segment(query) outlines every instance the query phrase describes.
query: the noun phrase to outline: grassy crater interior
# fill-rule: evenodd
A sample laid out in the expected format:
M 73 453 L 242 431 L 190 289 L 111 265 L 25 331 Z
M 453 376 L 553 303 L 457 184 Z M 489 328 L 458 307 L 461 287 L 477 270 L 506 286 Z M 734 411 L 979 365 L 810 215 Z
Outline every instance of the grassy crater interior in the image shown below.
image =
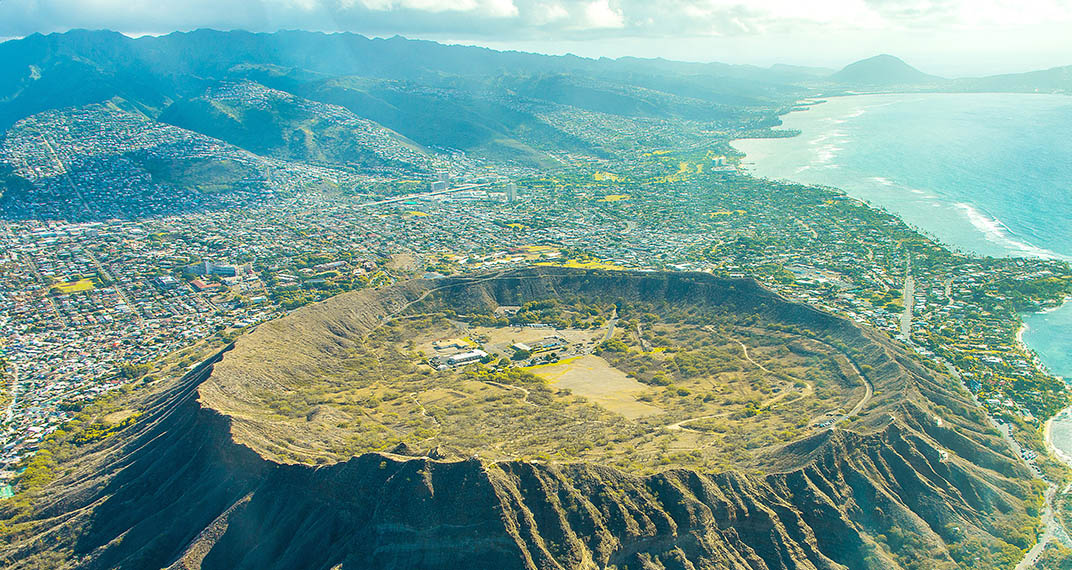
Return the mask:
M 485 460 L 590 461 L 646 473 L 672 466 L 718 470 L 760 467 L 763 453 L 839 422 L 851 422 L 867 392 L 867 381 L 847 347 L 825 329 L 832 318 L 824 314 L 818 329 L 776 317 L 788 303 L 749 283 L 721 284 L 733 293 L 723 299 L 659 294 L 637 286 L 623 288 L 562 284 L 504 288 L 503 283 L 475 284 L 462 280 L 454 284 L 423 281 L 383 291 L 354 292 L 298 312 L 244 337 L 201 389 L 202 401 L 231 417 L 235 437 L 275 461 L 330 464 L 371 450 L 446 458 L 477 456 Z M 481 360 L 448 366 L 448 357 L 477 350 L 487 353 Z

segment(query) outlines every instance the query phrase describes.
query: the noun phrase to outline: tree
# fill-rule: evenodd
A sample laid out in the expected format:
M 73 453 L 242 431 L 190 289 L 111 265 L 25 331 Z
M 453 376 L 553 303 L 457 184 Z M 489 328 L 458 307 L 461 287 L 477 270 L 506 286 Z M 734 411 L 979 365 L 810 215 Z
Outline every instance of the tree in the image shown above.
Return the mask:
M 147 364 L 124 363 L 119 365 L 119 371 L 120 375 L 129 380 L 136 380 L 147 374 L 151 367 Z

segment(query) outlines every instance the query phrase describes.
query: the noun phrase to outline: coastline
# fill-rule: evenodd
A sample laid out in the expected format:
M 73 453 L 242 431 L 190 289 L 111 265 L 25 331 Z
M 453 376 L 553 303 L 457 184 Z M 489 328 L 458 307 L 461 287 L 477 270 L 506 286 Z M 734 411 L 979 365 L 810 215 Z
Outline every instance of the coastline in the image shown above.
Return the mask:
M 818 110 L 819 106 L 828 107 L 827 103 L 860 96 L 888 95 L 884 93 L 846 93 L 807 98 L 798 101 L 781 115 L 782 123 L 778 128 L 788 131 L 798 131 L 791 136 L 785 137 L 785 144 L 793 144 L 789 139 L 809 136 L 808 131 L 788 118 L 798 113 Z M 1019 314 L 1020 322 L 1015 335 L 1016 342 L 1031 358 L 1033 364 L 1045 374 L 1064 380 L 1062 376 L 1044 362 L 1045 354 L 1034 348 L 1025 340 L 1031 338 L 1028 322 L 1031 316 L 1048 314 L 1061 310 L 1072 310 L 1072 297 L 1067 297 L 1061 303 L 1036 312 Z M 1054 424 L 1058 422 L 1072 422 L 1072 405 L 1046 420 L 1044 427 L 1045 444 L 1050 453 L 1064 464 L 1072 468 L 1072 440 L 1055 442 Z M 755 153 L 748 143 L 741 144 L 737 142 L 763 140 L 774 137 L 745 137 L 730 141 L 731 146 L 743 155 L 740 166 L 752 176 L 763 177 L 760 166 L 764 160 L 777 155 L 770 147 L 758 147 L 759 153 Z M 1068 261 L 1068 255 L 1045 255 L 1053 252 L 1036 247 L 1018 247 L 1018 252 L 1004 254 L 1013 257 L 1020 255 L 1027 257 L 1054 257 Z M 946 239 L 935 237 L 936 241 L 947 247 L 963 248 L 966 246 L 952 244 Z M 975 230 L 986 238 L 985 231 L 976 220 L 971 220 Z M 987 220 L 994 218 L 993 222 L 984 225 L 996 225 L 1000 231 L 1002 224 L 995 216 L 987 216 Z M 849 190 L 838 188 L 846 196 L 863 201 L 859 196 L 854 196 Z M 1072 381 L 1072 374 L 1062 369 L 1066 376 Z M 911 93 L 898 95 L 914 96 L 923 94 Z M 987 255 L 987 252 L 976 252 L 975 255 Z M 1045 335 L 1047 329 L 1039 329 Z M 1058 448 L 1058 443 L 1067 449 Z M 893 213 L 903 219 L 899 213 Z
M 879 96 L 930 97 L 938 93 L 841 93 L 801 98 L 779 116 L 783 122 L 777 129 L 796 132 L 791 136 L 767 137 L 744 137 L 730 141 L 730 145 L 741 154 L 740 168 L 751 176 L 834 188 L 848 198 L 876 207 L 885 209 L 945 247 L 977 256 L 1054 258 L 1072 262 L 1072 255 L 1052 251 L 1028 242 L 1024 238 L 1010 232 L 1001 219 L 972 204 L 963 203 L 961 195 L 944 200 L 959 221 L 959 226 L 943 225 L 958 228 L 953 236 L 927 227 L 917 227 L 909 215 L 885 204 L 857 188 L 791 175 L 792 170 L 814 172 L 813 165 L 798 161 L 801 145 L 834 145 L 833 152 L 840 151 L 844 145 L 842 141 L 830 139 L 826 122 L 834 122 L 836 132 L 841 123 L 864 112 L 851 105 L 844 108 L 833 106 L 838 101 Z M 1060 304 L 1035 312 L 1020 314 L 1020 325 L 1015 334 L 1015 340 L 1029 354 L 1035 365 L 1048 375 L 1072 379 L 1072 371 L 1068 370 L 1064 358 L 1056 357 L 1052 343 L 1035 347 L 1028 342 L 1049 338 L 1049 329 L 1034 321 L 1028 325 L 1033 315 L 1043 315 L 1060 310 L 1072 311 L 1072 296 Z M 789 119 L 819 111 L 820 107 L 827 108 L 817 120 Z M 820 157 L 819 167 L 832 168 L 833 155 L 829 158 Z M 918 199 L 919 190 L 908 188 L 910 200 Z M 763 167 L 771 160 L 782 167 Z M 958 234 L 975 237 L 958 240 Z M 792 157 L 786 163 L 785 151 Z M 995 251 L 988 250 L 987 246 L 997 247 Z M 933 194 L 922 198 L 936 199 Z M 877 191 L 884 191 L 884 187 L 878 187 Z
M 1062 463 L 1072 469 L 1072 456 L 1056 446 L 1053 441 L 1053 425 L 1054 421 L 1063 415 L 1072 412 L 1072 407 L 1064 409 L 1051 418 L 1047 419 L 1044 425 L 1044 439 L 1047 450 Z
M 1055 420 L 1066 421 L 1061 417 L 1072 416 L 1072 405 L 1061 410 L 1046 420 L 1043 428 L 1045 445 L 1048 451 L 1061 462 L 1072 469 L 1072 450 L 1063 450 L 1054 443 L 1053 430 Z M 1028 328 L 1027 322 L 1022 322 L 1017 334 L 1017 341 L 1034 355 L 1036 360 L 1039 360 L 1037 354 L 1023 340 L 1023 336 Z M 1066 297 L 1062 304 L 1031 314 L 1045 314 L 1052 313 L 1072 304 L 1072 297 Z M 1064 378 L 1053 373 L 1040 362 L 1038 362 L 1046 372 L 1064 381 Z
M 1030 344 L 1025 341 L 1024 336 L 1030 328 L 1025 317 L 1051 314 L 1065 309 L 1072 310 L 1072 296 L 1068 296 L 1063 299 L 1061 303 L 1051 307 L 1047 307 L 1038 311 L 1021 314 L 1021 323 L 1016 334 L 1016 342 L 1031 355 L 1034 363 L 1042 369 L 1045 373 L 1063 381 L 1069 382 L 1063 374 L 1056 372 L 1046 365 L 1036 349 L 1031 347 Z M 1072 410 L 1072 406 L 1061 411 Z
M 1002 209 L 1004 203 L 994 198 L 994 194 L 969 189 L 970 184 L 986 184 L 987 168 L 971 168 L 972 177 L 945 175 L 957 168 L 925 168 L 918 174 L 897 175 L 900 162 L 888 157 L 904 156 L 904 148 L 887 153 L 874 147 L 883 137 L 862 136 L 862 127 L 873 133 L 882 117 L 904 117 L 909 109 L 919 109 L 943 117 L 955 117 L 964 105 L 988 114 L 1011 105 L 1023 105 L 1023 97 L 1016 93 L 868 92 L 804 97 L 782 110 L 776 136 L 755 136 L 755 132 L 729 142 L 743 156 L 739 167 L 756 177 L 835 188 L 854 198 L 885 209 L 950 248 L 982 256 L 1054 258 L 1072 262 L 1065 241 L 1053 242 L 1054 232 L 1045 233 L 1049 238 L 1041 239 L 1032 224 L 1026 224 L 1028 208 Z M 1041 102 L 1018 120 L 1032 120 L 1044 110 L 1068 108 L 1063 101 L 1055 102 L 1051 94 L 1035 94 Z M 963 126 L 955 121 L 939 122 L 950 133 L 963 133 Z M 982 127 L 979 136 L 996 136 L 993 127 Z M 919 128 L 906 128 L 904 136 L 919 135 Z M 1008 128 L 1019 123 L 1010 119 L 996 128 Z M 982 160 L 982 156 L 970 152 L 965 156 L 974 161 Z M 860 156 L 879 156 L 883 158 L 859 162 Z M 964 140 L 951 135 L 949 141 Z

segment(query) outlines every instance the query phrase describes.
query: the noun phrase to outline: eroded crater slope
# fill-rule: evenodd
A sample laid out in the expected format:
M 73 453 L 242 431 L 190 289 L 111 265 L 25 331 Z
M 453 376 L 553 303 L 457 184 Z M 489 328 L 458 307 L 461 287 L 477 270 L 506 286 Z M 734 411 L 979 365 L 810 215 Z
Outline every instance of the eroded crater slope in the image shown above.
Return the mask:
M 1 554 L 5 565 L 23 568 L 47 559 L 82 568 L 907 568 L 1002 567 L 1020 552 L 1002 539 L 1032 530 L 1040 491 L 955 382 L 928 369 L 882 336 L 836 317 L 783 300 L 748 280 L 722 280 L 706 274 L 610 272 L 539 268 L 476 277 L 411 282 L 389 288 L 345 294 L 262 326 L 219 357 L 144 404 L 145 412 L 129 431 L 92 449 L 77 468 L 42 493 L 34 517 Z

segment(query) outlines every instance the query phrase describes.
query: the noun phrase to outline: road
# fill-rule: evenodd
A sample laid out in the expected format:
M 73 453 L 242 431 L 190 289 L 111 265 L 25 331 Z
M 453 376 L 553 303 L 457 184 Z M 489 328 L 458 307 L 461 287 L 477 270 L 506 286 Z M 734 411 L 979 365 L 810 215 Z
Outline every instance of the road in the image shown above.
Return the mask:
M 1072 541 L 1060 521 L 1056 519 L 1052 506 L 1054 497 L 1056 493 L 1056 486 L 1041 476 L 1034 465 L 1024 458 L 1024 450 L 1012 436 L 1008 425 L 998 423 L 988 416 L 991 423 L 998 431 L 1013 450 L 1037 477 L 1048 483 L 1046 494 L 1045 508 L 1041 518 L 1043 532 L 1039 535 L 1036 543 L 1029 549 L 1020 563 L 1016 566 L 1016 570 L 1028 570 L 1035 567 L 1035 564 L 1048 543 L 1055 540 L 1067 547 L 1072 547 Z
M 846 419 L 859 413 L 862 409 L 870 400 L 873 396 L 874 392 L 873 384 L 865 377 L 861 373 L 860 378 L 864 381 L 865 387 L 865 395 L 847 415 L 841 419 Z
M 1048 483 L 1046 493 L 1045 508 L 1040 520 L 1044 531 L 1039 535 L 1036 543 L 1027 551 L 1015 570 L 1029 570 L 1033 568 L 1049 542 L 1056 541 L 1067 547 L 1072 547 L 1072 540 L 1061 523 L 1056 517 L 1052 506 L 1057 490 L 1055 485 L 1039 475 L 1032 464 L 1023 458 L 1023 450 L 1012 436 L 1006 424 L 997 424 L 990 420 L 995 426 L 1012 448 L 1031 469 L 1038 476 Z
M 1000 434 L 1013 451 L 1029 468 L 1036 477 L 1048 483 L 1046 494 L 1045 509 L 1041 518 L 1044 531 L 1039 536 L 1037 541 L 1028 552 L 1014 570 L 1028 570 L 1034 568 L 1046 545 L 1052 540 L 1056 540 L 1067 547 L 1072 547 L 1072 539 L 1062 524 L 1054 515 L 1052 507 L 1054 497 L 1056 493 L 1056 486 L 1045 478 L 1041 473 L 1038 468 L 1025 458 L 1023 449 L 1020 445 L 1011 435 L 1008 425 L 996 422 L 987 412 L 986 416 L 989 422 Z M 967 391 L 971 393 L 961 374 L 950 362 L 940 359 L 939 362 L 944 365 L 948 372 L 962 384 Z M 972 393 L 972 398 L 976 406 L 985 411 L 983 407 L 976 396 Z
M 911 327 L 913 315 L 914 293 L 915 284 L 913 276 L 910 273 L 905 279 L 903 295 L 904 305 L 904 309 L 900 319 L 900 330 L 901 334 L 905 339 L 909 339 L 911 334 Z
M 607 330 L 604 336 L 603 342 L 610 340 L 613 336 L 618 318 L 617 313 L 616 307 L 612 316 L 607 322 Z
M 872 383 L 863 376 L 861 374 L 861 379 L 863 379 L 865 384 L 865 395 L 847 415 L 837 421 L 839 422 L 844 420 L 859 413 L 862 409 L 870 400 L 873 396 L 874 390 Z
M 874 389 L 873 385 L 869 379 L 861 373 L 859 369 L 852 360 L 845 357 L 859 379 L 864 383 L 865 391 L 864 397 L 847 413 L 837 418 L 830 424 L 829 429 L 834 429 L 839 424 L 858 414 L 862 409 L 872 398 L 874 394 Z
M 1044 532 L 1039 536 L 1038 540 L 1024 556 L 1020 563 L 1015 568 L 1015 570 L 1029 570 L 1035 568 L 1035 565 L 1048 543 L 1053 540 L 1059 540 L 1067 544 L 1068 537 L 1066 535 L 1062 541 L 1057 534 L 1063 532 L 1056 520 L 1051 504 L 1056 488 L 1051 484 L 1046 493 L 1045 509 L 1041 521 L 1044 527 Z

